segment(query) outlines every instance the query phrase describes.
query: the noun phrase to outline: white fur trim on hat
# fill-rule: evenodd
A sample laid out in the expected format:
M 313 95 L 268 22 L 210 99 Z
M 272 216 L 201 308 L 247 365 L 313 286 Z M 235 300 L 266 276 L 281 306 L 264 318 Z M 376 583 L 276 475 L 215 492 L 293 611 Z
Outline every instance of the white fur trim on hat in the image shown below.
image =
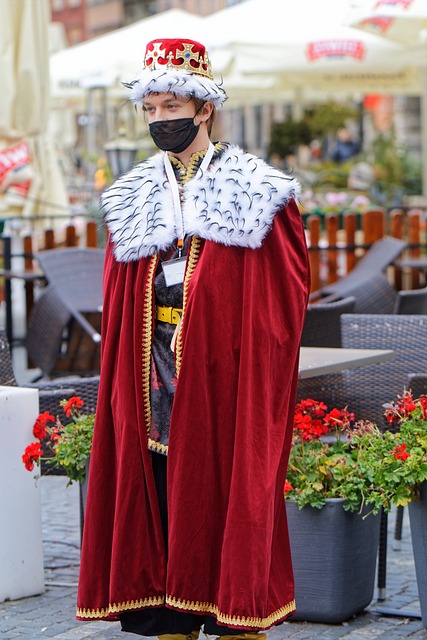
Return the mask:
M 131 89 L 131 101 L 137 104 L 142 104 L 144 97 L 151 93 L 173 93 L 183 96 L 193 96 L 202 100 L 212 102 L 216 109 L 220 109 L 227 98 L 227 95 L 223 88 L 217 85 L 214 81 L 200 75 L 189 73 L 185 71 L 176 71 L 172 69 L 147 70 L 143 70 L 139 78 L 130 83 L 122 83 L 127 87 Z

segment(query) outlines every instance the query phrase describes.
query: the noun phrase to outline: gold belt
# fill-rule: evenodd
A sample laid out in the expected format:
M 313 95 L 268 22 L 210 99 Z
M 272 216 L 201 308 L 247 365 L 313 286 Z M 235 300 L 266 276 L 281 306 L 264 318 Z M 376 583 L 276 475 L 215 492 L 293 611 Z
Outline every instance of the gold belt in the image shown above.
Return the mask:
M 156 306 L 156 319 L 170 324 L 178 324 L 183 310 L 178 308 L 174 308 L 169 306 Z

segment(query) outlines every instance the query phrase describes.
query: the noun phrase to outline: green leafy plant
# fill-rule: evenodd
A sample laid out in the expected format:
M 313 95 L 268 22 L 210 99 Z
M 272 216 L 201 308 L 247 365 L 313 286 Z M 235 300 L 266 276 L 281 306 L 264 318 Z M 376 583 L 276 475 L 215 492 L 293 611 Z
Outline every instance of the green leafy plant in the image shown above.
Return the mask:
M 71 420 L 65 424 L 47 412 L 38 415 L 33 428 L 33 434 L 37 441 L 29 444 L 26 448 L 22 457 L 25 468 L 32 472 L 35 465 L 41 466 L 42 459 L 49 465 L 57 464 L 64 469 L 70 484 L 74 481 L 83 482 L 86 476 L 86 464 L 91 452 L 95 414 L 83 415 L 80 410 L 84 404 L 83 400 L 76 395 L 67 400 L 62 400 L 59 405 L 64 409 L 65 416 Z
M 354 416 L 345 408 L 328 410 L 324 403 L 311 399 L 303 400 L 295 406 L 294 433 L 285 488 L 285 499 L 294 499 L 300 509 L 307 505 L 321 509 L 329 498 L 340 498 L 344 500 L 343 509 L 350 511 L 358 511 L 365 505 L 370 505 L 372 513 L 378 513 L 382 507 L 387 513 L 393 505 L 405 505 L 417 497 L 419 484 L 427 479 L 427 398 L 413 399 L 411 392 L 405 391 L 403 395 L 388 405 L 385 415 L 390 424 L 399 427 L 384 432 L 368 421 L 354 421 Z
M 377 442 L 373 441 L 368 449 L 367 461 L 371 469 L 373 486 L 370 497 L 370 501 L 377 506 L 382 506 L 388 511 L 392 505 L 406 506 L 409 502 L 417 499 L 419 494 L 419 485 L 427 479 L 427 397 L 413 398 L 412 391 L 406 390 L 396 400 L 386 405 L 385 416 L 389 425 L 389 430 L 383 432 Z
M 289 115 L 284 121 L 272 123 L 270 134 L 270 144 L 268 150 L 269 155 L 276 155 L 282 158 L 295 153 L 299 145 L 308 145 L 316 138 L 323 138 L 328 135 L 333 134 L 345 126 L 348 120 L 353 120 L 359 117 L 358 110 L 352 106 L 331 101 L 312 106 L 304 110 L 302 118 L 298 120 Z
M 298 146 L 302 144 L 307 145 L 311 142 L 314 136 L 308 123 L 304 120 L 299 121 L 295 120 L 289 115 L 285 121 L 273 123 L 271 129 L 271 133 L 270 144 L 268 150 L 268 155 L 276 155 L 283 158 L 296 153 Z

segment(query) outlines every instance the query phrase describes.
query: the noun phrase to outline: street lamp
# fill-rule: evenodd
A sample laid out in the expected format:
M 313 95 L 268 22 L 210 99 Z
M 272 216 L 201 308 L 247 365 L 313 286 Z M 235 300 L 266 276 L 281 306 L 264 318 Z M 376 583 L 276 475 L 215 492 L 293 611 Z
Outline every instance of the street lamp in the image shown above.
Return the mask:
M 104 149 L 106 153 L 108 162 L 114 177 L 117 177 L 125 173 L 131 169 L 135 160 L 138 149 L 137 145 L 126 137 L 126 131 L 124 128 L 120 128 L 118 132 L 118 137 L 104 145 Z

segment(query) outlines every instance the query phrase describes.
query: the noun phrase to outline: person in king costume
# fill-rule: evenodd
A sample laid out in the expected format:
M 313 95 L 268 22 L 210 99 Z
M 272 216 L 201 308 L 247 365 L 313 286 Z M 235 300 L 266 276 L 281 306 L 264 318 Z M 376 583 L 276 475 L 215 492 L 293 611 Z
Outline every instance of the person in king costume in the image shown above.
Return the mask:
M 143 109 L 152 137 L 161 151 L 120 177 L 101 197 L 109 238 L 105 262 L 100 381 L 84 528 L 77 608 L 78 620 L 120 620 L 123 631 L 170 640 L 196 640 L 202 627 L 205 633 L 228 638 L 236 636 L 250 638 L 280 622 L 295 611 L 293 576 L 283 492 L 292 432 L 300 340 L 309 292 L 309 266 L 301 216 L 296 202 L 300 189 L 297 181 L 234 145 L 209 140 L 215 111 L 227 99 L 223 88 L 214 82 L 205 46 L 188 39 L 158 39 L 147 44 L 143 74 L 129 85 L 132 100 Z

